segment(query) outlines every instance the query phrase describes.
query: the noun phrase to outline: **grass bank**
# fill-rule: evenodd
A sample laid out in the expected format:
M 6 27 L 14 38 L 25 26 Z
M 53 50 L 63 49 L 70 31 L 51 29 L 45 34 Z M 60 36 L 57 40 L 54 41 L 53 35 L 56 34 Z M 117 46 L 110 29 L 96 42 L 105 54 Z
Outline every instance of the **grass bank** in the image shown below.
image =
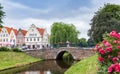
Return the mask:
M 92 56 L 88 58 L 82 60 L 76 64 L 75 64 L 66 71 L 65 74 L 96 74 L 97 72 L 97 55 L 93 55 L 95 56 Z
M 22 66 L 27 64 L 31 64 L 29 63 L 40 61 L 40 59 L 34 58 L 22 52 L 1 52 L 0 50 L 0 70 L 8 69 L 9 68 Z

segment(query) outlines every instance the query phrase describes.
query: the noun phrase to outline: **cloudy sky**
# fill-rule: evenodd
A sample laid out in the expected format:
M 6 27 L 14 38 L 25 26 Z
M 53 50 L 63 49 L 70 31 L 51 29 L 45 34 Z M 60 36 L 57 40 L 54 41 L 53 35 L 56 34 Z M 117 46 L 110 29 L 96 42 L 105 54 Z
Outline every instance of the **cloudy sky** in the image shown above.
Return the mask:
M 89 28 L 90 30 L 90 24 L 89 26 L 90 21 L 92 18 L 95 12 L 101 7 L 103 7 L 103 5 L 107 3 L 120 4 L 120 0 L 0 0 L 1 5 L 5 8 L 3 10 L 6 14 L 4 15 L 6 15 L 4 19 L 3 20 L 4 23 L 2 24 L 5 26 L 13 27 L 19 29 L 17 28 L 22 28 L 27 30 L 31 24 L 35 24 L 36 26 L 46 28 L 49 33 L 50 33 L 50 29 L 53 22 L 63 22 L 73 24 L 76 26 L 77 30 L 78 30 L 82 33 L 78 36 L 81 37 L 79 38 L 84 37 L 88 39 L 87 32 Z

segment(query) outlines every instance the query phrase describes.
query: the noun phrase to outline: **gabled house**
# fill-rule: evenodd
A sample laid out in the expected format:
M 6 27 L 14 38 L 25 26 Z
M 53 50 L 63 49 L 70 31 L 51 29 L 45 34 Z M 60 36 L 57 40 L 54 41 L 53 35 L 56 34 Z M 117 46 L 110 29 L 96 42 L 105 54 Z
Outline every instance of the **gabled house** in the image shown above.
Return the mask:
M 41 49 L 42 47 L 46 47 L 48 44 L 48 35 L 46 29 L 42 28 L 40 28 L 36 27 L 33 23 L 28 30 L 27 34 L 25 36 L 25 43 L 29 50 L 30 49 Z
M 16 41 L 17 29 L 11 28 L 10 37 L 10 41 L 11 45 L 16 46 Z
M 11 42 L 10 44 L 10 36 L 11 28 L 7 27 L 3 27 L 1 30 L 0 35 L 0 46 L 10 46 Z
M 25 36 L 27 32 L 26 30 L 20 29 L 19 29 L 17 34 L 16 37 L 16 45 L 19 47 L 23 46 L 24 44 L 25 46 Z
M 0 32 L 0 46 L 13 46 L 11 45 L 15 46 L 16 44 L 16 38 L 17 30 L 13 28 L 7 27 L 3 27 Z

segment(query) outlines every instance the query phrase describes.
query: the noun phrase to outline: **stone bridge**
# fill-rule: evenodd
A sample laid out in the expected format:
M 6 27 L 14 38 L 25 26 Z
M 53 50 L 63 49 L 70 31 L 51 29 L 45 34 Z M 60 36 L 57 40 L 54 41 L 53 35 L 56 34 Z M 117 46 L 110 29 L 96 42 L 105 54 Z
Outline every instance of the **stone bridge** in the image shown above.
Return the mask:
M 34 57 L 39 58 L 46 59 L 44 60 L 50 59 L 54 59 L 61 60 L 63 58 L 63 54 L 66 52 L 67 52 L 72 55 L 73 59 L 76 60 L 80 60 L 84 58 L 88 57 L 94 54 L 91 50 L 92 49 L 82 49 L 75 47 L 66 48 L 68 47 L 64 48 L 66 47 L 62 48 L 54 49 L 43 49 L 37 50 L 39 49 L 33 50 L 29 50 L 25 51 L 26 53 Z

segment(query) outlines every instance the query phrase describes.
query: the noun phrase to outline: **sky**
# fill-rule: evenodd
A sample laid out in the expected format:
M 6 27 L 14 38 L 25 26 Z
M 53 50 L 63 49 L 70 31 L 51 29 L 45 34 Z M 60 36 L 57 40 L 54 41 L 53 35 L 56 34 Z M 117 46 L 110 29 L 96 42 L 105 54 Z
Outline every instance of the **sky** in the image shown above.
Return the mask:
M 28 30 L 31 24 L 35 24 L 37 27 L 41 27 L 46 29 L 48 33 L 50 33 L 51 25 L 55 22 L 62 22 L 70 24 L 74 24 L 78 31 L 80 32 L 79 37 L 79 38 L 83 38 L 83 37 L 87 39 L 90 38 L 87 35 L 87 33 L 91 26 L 90 25 L 91 20 L 93 17 L 95 12 L 97 12 L 99 8 L 105 6 L 103 5 L 107 3 L 116 4 L 120 4 L 120 0 L 0 0 L 0 2 L 3 7 L 3 11 L 4 11 L 6 16 L 4 17 L 3 21 L 3 25 L 5 26 L 12 27 L 18 29 L 20 28 Z

